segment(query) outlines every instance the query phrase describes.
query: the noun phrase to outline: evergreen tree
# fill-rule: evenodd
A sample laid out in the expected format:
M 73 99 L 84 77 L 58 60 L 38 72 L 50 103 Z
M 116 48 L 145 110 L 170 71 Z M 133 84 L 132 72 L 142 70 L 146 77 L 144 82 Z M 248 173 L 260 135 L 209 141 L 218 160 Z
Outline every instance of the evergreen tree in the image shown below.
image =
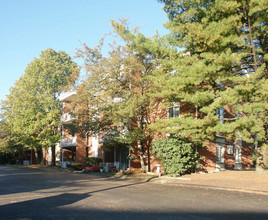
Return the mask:
M 161 128 L 166 132 L 177 133 L 189 137 L 194 141 L 206 141 L 214 139 L 219 134 L 229 140 L 241 139 L 253 144 L 257 137 L 260 149 L 267 147 L 267 33 L 267 1 L 243 0 L 232 0 L 228 1 L 220 0 L 212 1 L 206 0 L 202 1 L 196 0 L 161 0 L 169 19 L 165 25 L 170 31 L 168 38 L 173 49 L 184 48 L 175 55 L 173 51 L 168 58 L 160 59 L 161 68 L 154 72 L 154 83 L 155 87 L 154 96 L 164 99 L 167 105 L 177 102 L 192 108 L 188 115 L 170 120 L 162 120 L 154 125 L 155 130 Z M 215 114 L 223 108 L 227 111 L 223 114 Z
M 126 23 L 123 19 L 122 22 L 118 22 L 112 21 L 112 25 L 117 36 L 123 41 L 121 46 L 114 42 L 110 45 L 110 50 L 106 57 L 102 54 L 101 50 L 103 43 L 103 38 L 99 45 L 94 48 L 90 48 L 85 44 L 83 49 L 78 51 L 78 56 L 83 58 L 85 62 L 85 68 L 88 74 L 88 78 L 84 82 L 79 97 L 85 97 L 85 92 L 88 98 L 87 102 L 91 104 L 91 109 L 95 108 L 96 112 L 92 111 L 88 119 L 91 128 L 92 124 L 93 115 L 98 113 L 98 117 L 94 120 L 99 124 L 95 127 L 98 131 L 103 132 L 113 126 L 119 126 L 127 128 L 125 133 L 119 137 L 115 137 L 117 141 L 130 145 L 137 143 L 142 169 L 147 164 L 150 171 L 150 151 L 149 147 L 152 139 L 151 132 L 147 125 L 153 122 L 154 118 L 150 117 L 153 111 L 154 101 L 149 95 L 148 91 L 151 84 L 150 76 L 157 65 L 157 61 L 152 53 L 147 49 L 152 42 L 152 39 L 147 38 L 136 30 L 130 31 Z

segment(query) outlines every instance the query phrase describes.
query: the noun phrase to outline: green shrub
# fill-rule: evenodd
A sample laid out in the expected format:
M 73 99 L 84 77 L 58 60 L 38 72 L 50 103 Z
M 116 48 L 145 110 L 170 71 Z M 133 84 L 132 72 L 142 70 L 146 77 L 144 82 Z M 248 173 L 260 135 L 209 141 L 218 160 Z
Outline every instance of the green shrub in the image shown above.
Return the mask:
M 253 154 L 252 155 L 252 160 L 254 164 L 255 166 L 257 162 L 257 156 L 258 158 L 257 154 L 257 150 L 254 150 Z
M 169 175 L 182 175 L 191 173 L 195 172 L 199 168 L 202 166 L 199 163 L 199 156 L 197 150 L 197 146 L 192 143 L 187 139 L 180 137 L 172 136 L 164 139 L 160 139 L 153 143 L 152 147 L 152 151 L 158 158 L 162 160 L 162 164 L 164 169 L 164 172 Z
M 97 165 L 104 160 L 101 159 L 103 158 L 95 157 L 87 157 L 86 159 L 85 157 L 85 162 L 87 166 L 90 166 Z
M 83 170 L 85 167 L 86 166 L 82 163 L 71 163 L 73 164 L 68 164 L 67 167 L 70 168 L 74 169 L 75 170 Z
M 2 152 L 0 152 L 0 163 L 1 165 L 6 164 L 12 164 L 16 163 L 15 159 L 14 158 L 14 154 L 10 153 Z

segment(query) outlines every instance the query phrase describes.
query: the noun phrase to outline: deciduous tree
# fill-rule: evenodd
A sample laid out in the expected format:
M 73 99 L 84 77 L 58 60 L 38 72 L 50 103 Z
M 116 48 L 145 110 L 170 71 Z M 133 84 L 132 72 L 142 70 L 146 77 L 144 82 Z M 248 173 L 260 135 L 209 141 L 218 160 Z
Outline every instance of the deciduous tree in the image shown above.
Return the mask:
M 11 89 L 6 101 L 4 103 L 4 107 L 5 111 L 4 115 L 7 122 L 11 128 L 13 135 L 13 142 L 36 150 L 37 153 L 40 146 L 47 147 L 52 147 L 52 162 L 55 166 L 55 144 L 59 141 L 60 137 L 58 130 L 60 121 L 61 105 L 58 99 L 59 93 L 63 91 L 67 87 L 74 84 L 79 74 L 79 69 L 77 64 L 71 60 L 71 57 L 63 51 L 56 51 L 52 49 L 48 49 L 41 52 L 40 57 L 33 60 L 27 67 L 24 74 L 22 75 Z

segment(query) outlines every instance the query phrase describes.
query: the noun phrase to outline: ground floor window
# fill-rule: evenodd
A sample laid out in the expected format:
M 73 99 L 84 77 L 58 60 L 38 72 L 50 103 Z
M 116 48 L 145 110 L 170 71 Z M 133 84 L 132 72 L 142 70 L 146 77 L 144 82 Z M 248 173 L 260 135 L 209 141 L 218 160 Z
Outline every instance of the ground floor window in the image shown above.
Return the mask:
M 223 139 L 221 140 L 217 140 L 216 149 L 216 162 L 219 163 L 224 163 L 224 156 L 225 148 L 224 141 Z M 224 143 L 221 143 L 222 142 Z
M 235 163 L 241 163 L 241 147 L 240 146 L 236 146 L 235 151 Z

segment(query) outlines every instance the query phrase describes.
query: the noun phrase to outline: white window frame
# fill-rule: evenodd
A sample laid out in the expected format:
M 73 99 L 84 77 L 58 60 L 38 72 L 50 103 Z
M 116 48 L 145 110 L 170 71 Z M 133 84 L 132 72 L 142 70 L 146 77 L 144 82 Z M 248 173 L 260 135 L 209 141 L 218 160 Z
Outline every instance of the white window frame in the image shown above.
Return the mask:
M 98 145 L 99 143 L 98 138 L 98 134 L 94 135 L 92 137 L 92 157 L 98 157 Z
M 224 159 L 225 147 L 225 140 L 223 139 L 218 139 L 216 145 L 216 163 L 224 163 Z
M 242 161 L 241 154 L 242 148 L 240 146 L 236 145 L 235 148 L 235 163 L 241 163 Z
M 224 108 L 217 108 L 216 111 L 216 115 L 220 116 L 219 117 L 219 121 L 223 124 L 224 124 L 224 119 L 223 121 L 224 115 Z
M 227 154 L 229 155 L 233 155 L 233 145 L 227 145 Z
M 167 113 L 167 117 L 168 119 L 180 117 L 180 104 L 178 103 L 174 103 L 172 106 L 168 107 Z M 174 116 L 174 110 L 175 109 L 179 112 L 177 113 L 179 114 Z M 172 112 L 172 116 L 170 115 L 170 111 L 171 109 L 173 113 Z

